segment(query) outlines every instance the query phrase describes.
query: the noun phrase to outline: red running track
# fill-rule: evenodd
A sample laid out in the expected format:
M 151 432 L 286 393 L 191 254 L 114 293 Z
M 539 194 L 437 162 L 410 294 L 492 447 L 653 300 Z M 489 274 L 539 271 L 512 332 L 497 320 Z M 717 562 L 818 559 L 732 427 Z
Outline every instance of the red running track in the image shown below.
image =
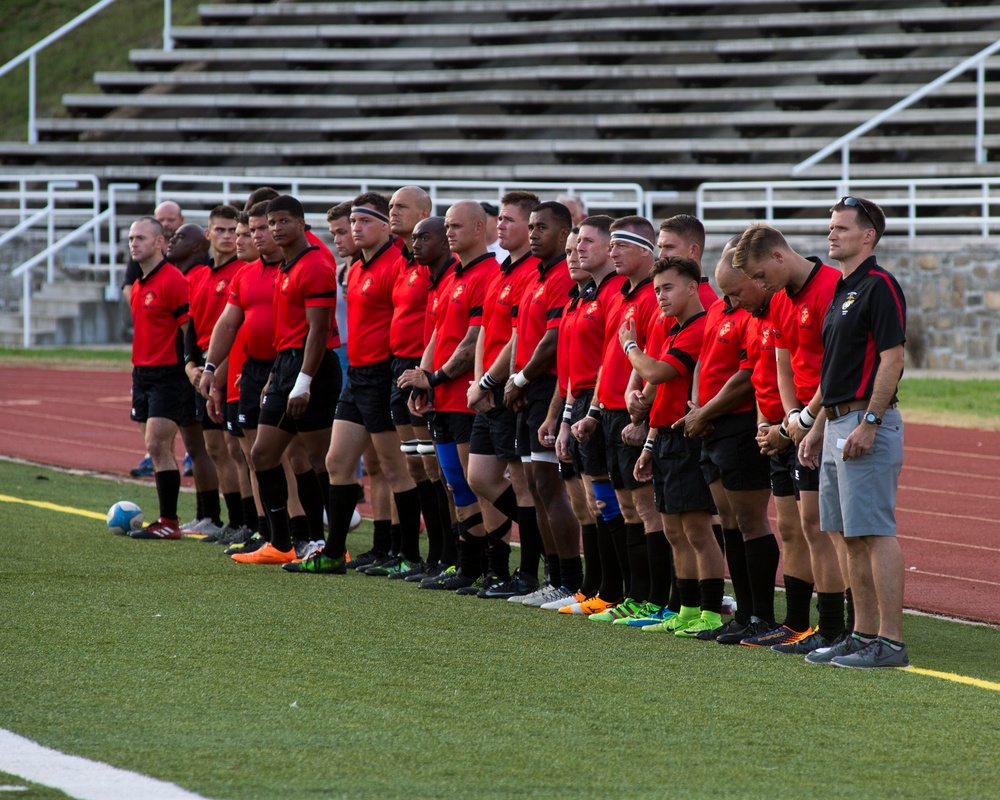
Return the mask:
M 900 539 L 907 569 L 905 603 L 910 608 L 1000 624 L 1000 433 L 910 424 L 906 426 L 905 462 L 900 484 L 897 512 Z M 0 367 L 0 454 L 34 462 L 126 476 L 141 456 L 142 446 L 136 424 L 129 422 L 130 373 L 123 371 L 14 367 Z

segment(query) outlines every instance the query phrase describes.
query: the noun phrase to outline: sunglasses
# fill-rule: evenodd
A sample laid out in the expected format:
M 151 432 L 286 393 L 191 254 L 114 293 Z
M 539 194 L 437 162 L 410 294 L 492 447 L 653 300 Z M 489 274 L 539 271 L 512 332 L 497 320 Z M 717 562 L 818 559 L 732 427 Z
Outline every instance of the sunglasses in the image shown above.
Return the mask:
M 871 215 L 867 210 L 862 202 L 853 196 L 846 196 L 840 199 L 840 204 L 858 209 L 860 209 L 868 219 L 874 229 L 878 232 L 878 227 Z

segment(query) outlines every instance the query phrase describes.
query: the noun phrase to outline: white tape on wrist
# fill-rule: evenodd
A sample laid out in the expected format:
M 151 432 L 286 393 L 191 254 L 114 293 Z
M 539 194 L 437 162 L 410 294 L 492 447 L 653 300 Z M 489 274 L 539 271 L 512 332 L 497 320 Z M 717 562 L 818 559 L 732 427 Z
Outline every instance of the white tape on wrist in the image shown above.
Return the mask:
M 310 393 L 310 389 L 312 378 L 313 377 L 300 372 L 297 376 L 294 384 L 289 394 L 289 399 L 295 398 Z

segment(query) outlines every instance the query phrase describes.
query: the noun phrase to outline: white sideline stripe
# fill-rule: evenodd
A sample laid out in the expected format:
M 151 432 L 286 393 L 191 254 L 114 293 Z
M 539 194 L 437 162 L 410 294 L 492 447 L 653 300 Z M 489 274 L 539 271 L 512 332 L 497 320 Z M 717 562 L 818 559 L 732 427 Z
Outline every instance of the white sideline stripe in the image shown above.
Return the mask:
M 76 756 L 68 755 L 41 745 L 5 729 L 0 729 L 0 771 L 15 775 L 37 784 L 61 790 L 69 796 L 83 800 L 107 800 L 141 798 L 145 800 L 206 800 L 202 796 L 189 792 L 174 784 Z

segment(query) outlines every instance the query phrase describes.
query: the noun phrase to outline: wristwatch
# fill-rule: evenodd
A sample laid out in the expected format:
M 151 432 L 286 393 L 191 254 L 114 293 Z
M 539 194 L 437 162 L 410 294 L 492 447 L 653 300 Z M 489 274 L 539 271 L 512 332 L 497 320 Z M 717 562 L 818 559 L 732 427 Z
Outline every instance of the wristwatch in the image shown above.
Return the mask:
M 881 425 L 882 419 L 874 413 L 869 411 L 865 413 L 863 417 L 863 421 L 869 424 Z

